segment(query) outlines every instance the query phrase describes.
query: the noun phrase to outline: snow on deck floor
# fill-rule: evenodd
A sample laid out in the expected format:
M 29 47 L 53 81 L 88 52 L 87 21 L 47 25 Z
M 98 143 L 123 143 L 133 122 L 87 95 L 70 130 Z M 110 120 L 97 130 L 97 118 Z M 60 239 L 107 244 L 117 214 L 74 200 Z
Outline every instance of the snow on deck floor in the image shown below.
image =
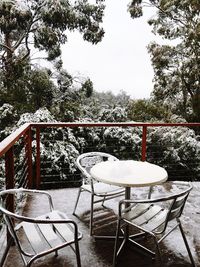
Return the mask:
M 76 221 L 80 230 L 83 234 L 83 238 L 80 242 L 80 248 L 82 264 L 82 267 L 87 267 L 91 266 L 96 267 L 107 267 L 112 266 L 112 260 L 114 241 L 96 240 L 89 236 L 89 226 L 90 196 L 88 192 L 82 193 L 77 210 L 77 217 L 72 215 L 73 207 L 76 199 L 78 188 L 69 189 L 48 190 L 52 196 L 56 208 L 61 210 L 69 215 L 69 217 Z M 196 263 L 197 267 L 200 266 L 200 230 L 199 226 L 200 222 L 200 182 L 193 182 L 193 189 L 189 196 L 182 218 L 182 223 Z M 187 267 L 191 266 L 180 232 L 176 230 L 163 241 L 161 247 L 163 259 L 163 263 L 162 266 L 173 267 Z M 118 267 L 143 267 L 160 266 L 149 257 L 143 255 L 135 251 L 128 246 L 121 254 L 118 259 Z M 71 267 L 76 266 L 75 256 L 74 255 L 70 248 L 65 248 L 60 252 L 58 257 L 56 258 L 53 254 L 37 261 L 32 265 L 36 267 L 50 266 L 63 267 Z M 100 219 L 99 224 L 101 224 L 103 218 L 108 217 L 108 222 L 110 222 L 110 218 L 117 218 L 112 210 L 113 209 L 116 213 L 119 199 L 115 199 L 106 203 L 106 206 L 112 208 L 106 211 L 100 205 L 95 211 L 98 224 L 98 218 Z M 26 206 L 24 212 L 34 216 L 39 211 L 44 212 L 47 203 L 37 198 L 30 201 Z M 15 247 L 12 247 L 6 262 L 5 267 L 10 267 L 15 265 L 15 267 L 19 267 L 24 266 L 18 252 L 16 252 Z M 177 191 L 177 188 L 170 183 L 166 183 L 166 189 L 161 191 L 161 187 L 157 187 L 154 193 L 154 196 L 158 196 L 165 192 L 172 193 Z M 135 188 L 132 191 L 134 197 L 141 198 L 146 197 L 147 189 Z M 110 234 L 115 234 L 116 223 L 113 223 L 97 233 Z

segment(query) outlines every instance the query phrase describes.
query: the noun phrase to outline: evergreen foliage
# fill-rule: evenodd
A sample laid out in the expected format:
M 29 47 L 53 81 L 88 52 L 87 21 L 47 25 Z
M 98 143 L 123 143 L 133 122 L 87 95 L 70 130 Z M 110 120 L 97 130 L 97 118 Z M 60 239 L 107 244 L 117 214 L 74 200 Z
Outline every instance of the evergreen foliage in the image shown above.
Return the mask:
M 0 65 L 1 69 L 0 74 L 1 79 L 0 88 L 0 94 L 1 98 L 0 105 L 4 103 L 8 103 L 16 107 L 20 113 L 32 110 L 34 111 L 43 106 L 49 107 L 52 101 L 54 86 L 52 82 L 52 78 L 48 70 L 39 69 L 32 61 L 38 59 L 33 57 L 36 52 L 40 51 L 40 57 L 44 55 L 43 59 L 54 63 L 57 68 L 62 65 L 61 54 L 61 46 L 67 42 L 67 32 L 76 30 L 80 32 L 85 40 L 95 44 L 102 40 L 104 32 L 101 26 L 104 8 L 103 0 L 97 0 L 95 5 L 86 0 L 70 1 L 55 0 L 30 0 L 14 1 L 2 0 L 0 3 Z M 92 86 L 89 82 L 83 85 L 89 96 Z
M 153 27 L 153 32 L 169 42 L 169 44 L 165 45 L 161 45 L 154 42 L 149 45 L 148 49 L 151 55 L 152 62 L 154 69 L 154 82 L 155 82 L 153 94 L 156 101 L 160 104 L 164 103 L 168 105 L 172 112 L 182 116 L 188 121 L 200 122 L 200 39 L 200 5 L 199 0 L 187 0 L 183 1 L 175 0 L 150 0 L 146 1 L 138 0 L 132 0 L 129 6 L 129 10 L 132 17 L 135 18 L 140 17 L 143 13 L 143 7 L 152 7 L 156 8 L 155 16 L 149 20 L 149 24 Z
M 144 122 L 148 121 L 149 122 L 161 121 L 166 122 L 170 122 L 170 121 L 172 114 L 168 107 L 158 102 L 153 101 L 150 99 L 141 99 L 137 100 L 132 100 L 130 101 L 127 109 L 128 111 L 128 117 L 130 120 L 134 120 Z

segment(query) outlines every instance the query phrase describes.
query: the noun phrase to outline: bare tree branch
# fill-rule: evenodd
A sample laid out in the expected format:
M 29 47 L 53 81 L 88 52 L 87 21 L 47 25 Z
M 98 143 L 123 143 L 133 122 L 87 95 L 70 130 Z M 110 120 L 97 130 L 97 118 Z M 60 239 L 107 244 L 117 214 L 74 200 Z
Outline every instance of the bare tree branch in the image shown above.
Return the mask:
M 8 50 L 13 53 L 13 49 L 10 47 L 4 44 L 0 43 L 0 47 L 1 46 L 7 50 Z

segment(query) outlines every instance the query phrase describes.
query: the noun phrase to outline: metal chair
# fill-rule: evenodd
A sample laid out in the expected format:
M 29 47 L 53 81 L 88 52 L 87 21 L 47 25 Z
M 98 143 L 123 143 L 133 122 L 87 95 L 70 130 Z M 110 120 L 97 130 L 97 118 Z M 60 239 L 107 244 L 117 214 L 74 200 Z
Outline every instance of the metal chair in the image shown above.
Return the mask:
M 5 190 L 0 192 L 0 197 L 1 201 L 0 210 L 2 213 L 6 224 L 11 236 L 11 240 L 14 240 L 16 246 L 19 252 L 26 267 L 28 267 L 37 259 L 50 253 L 55 252 L 56 257 L 58 254 L 58 250 L 66 246 L 70 246 L 74 251 L 76 255 L 77 265 L 79 267 L 81 267 L 81 262 L 80 257 L 78 240 L 82 239 L 82 234 L 78 231 L 77 224 L 72 220 L 67 218 L 64 213 L 54 209 L 52 199 L 50 195 L 46 192 L 41 191 L 37 190 L 30 190 L 21 188 L 17 189 Z M 49 203 L 49 209 L 47 213 L 33 218 L 32 217 L 28 217 L 11 212 L 6 208 L 6 199 L 10 198 L 17 197 L 19 204 L 21 201 L 21 196 L 34 195 L 38 193 L 38 197 L 42 195 L 46 197 L 42 201 Z M 8 253 L 9 246 L 8 244 L 7 251 Z M 1 266 L 4 264 L 2 262 Z M 10 244 L 11 242 L 7 243 Z
M 185 235 L 181 223 L 180 218 L 182 214 L 187 198 L 192 188 L 191 184 L 186 184 L 182 182 L 179 183 L 174 183 L 175 185 L 183 187 L 178 193 L 153 199 L 133 200 L 124 200 L 120 201 L 119 206 L 119 214 L 116 235 L 114 250 L 113 262 L 113 266 L 117 266 L 116 265 L 117 258 L 123 247 L 126 242 L 127 241 L 133 244 L 140 249 L 149 254 L 154 258 L 157 256 L 161 263 L 162 262 L 160 249 L 159 246 L 160 242 L 171 233 L 174 229 L 179 228 L 183 238 L 192 266 L 196 266 L 193 258 Z M 151 236 L 154 241 L 155 245 L 155 249 L 153 251 L 146 247 L 140 244 L 137 238 L 143 235 L 144 236 Z M 118 245 L 120 230 L 122 231 L 124 239 L 121 245 L 118 250 Z M 137 234 L 130 234 L 130 225 L 133 226 L 133 229 L 137 230 Z M 175 225 L 169 229 L 168 224 L 172 219 L 175 223 Z
M 75 213 L 80 196 L 81 192 L 85 191 L 90 193 L 91 195 L 91 202 L 90 223 L 90 233 L 91 237 L 94 233 L 93 232 L 94 225 L 93 221 L 94 209 L 94 205 L 97 203 L 102 202 L 102 206 L 104 203 L 104 201 L 108 200 L 124 195 L 125 191 L 124 189 L 116 186 L 113 186 L 99 182 L 97 182 L 91 177 L 90 173 L 90 169 L 96 164 L 100 162 L 109 160 L 110 161 L 114 161 L 118 160 L 117 158 L 109 154 L 101 152 L 90 152 L 82 154 L 76 159 L 76 164 L 83 176 L 83 183 L 79 190 L 77 198 L 74 209 L 73 214 L 75 214 Z

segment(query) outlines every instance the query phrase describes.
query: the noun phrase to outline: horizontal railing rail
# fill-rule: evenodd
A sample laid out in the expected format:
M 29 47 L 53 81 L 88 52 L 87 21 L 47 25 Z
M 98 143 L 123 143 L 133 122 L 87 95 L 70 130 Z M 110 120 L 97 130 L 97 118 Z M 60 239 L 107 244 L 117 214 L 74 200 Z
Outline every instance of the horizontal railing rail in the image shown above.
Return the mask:
M 0 158 L 18 141 L 20 137 L 24 135 L 24 133 L 32 127 L 42 128 L 57 127 L 129 127 L 160 127 L 200 127 L 200 123 L 153 123 L 131 122 L 101 122 L 95 123 L 97 122 L 91 123 L 86 122 L 76 123 L 68 123 L 58 122 L 46 123 L 40 122 L 42 123 L 26 123 L 16 130 L 3 140 L 0 143 Z
M 20 138 L 22 136 L 30 129 L 31 125 L 30 123 L 26 123 L 17 129 L 3 140 L 0 143 L 0 159 Z
M 30 125 L 34 127 L 38 126 L 39 127 L 126 127 L 128 126 L 133 127 L 137 126 L 138 127 L 144 127 L 142 126 L 151 127 L 161 127 L 159 126 L 166 127 L 179 127 L 177 126 L 186 127 L 196 127 L 200 126 L 200 123 L 151 123 L 137 122 L 133 122 L 129 121 L 131 122 L 73 122 L 75 123 L 69 122 L 54 122 L 48 123 L 50 122 L 31 123 Z

